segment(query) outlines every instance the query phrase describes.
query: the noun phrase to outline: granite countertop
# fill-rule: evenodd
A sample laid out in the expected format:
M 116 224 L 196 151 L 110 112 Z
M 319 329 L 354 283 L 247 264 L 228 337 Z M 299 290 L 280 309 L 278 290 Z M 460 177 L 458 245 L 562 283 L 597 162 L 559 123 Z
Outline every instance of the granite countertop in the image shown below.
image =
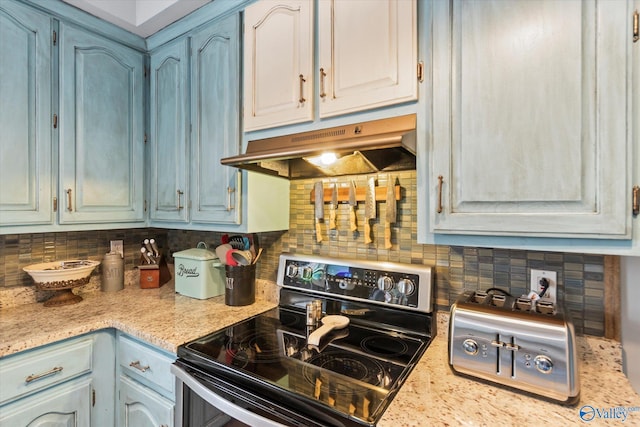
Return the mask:
M 454 375 L 449 368 L 447 361 L 447 313 L 439 313 L 438 318 L 438 334 L 379 422 L 378 427 L 429 425 L 476 426 L 493 425 L 578 425 L 586 423 L 580 417 L 581 408 L 598 410 L 603 415 L 610 414 L 626 414 L 625 425 L 640 425 L 640 397 L 633 389 L 621 370 L 621 347 L 619 342 L 593 337 L 577 337 L 581 359 L 581 401 L 573 407 L 563 406 L 499 387 Z M 224 295 L 206 300 L 197 300 L 175 294 L 172 281 L 157 289 L 142 289 L 133 285 L 114 293 L 90 292 L 83 294 L 84 300 L 78 304 L 45 309 L 39 302 L 0 309 L 0 357 L 104 328 L 115 328 L 174 354 L 179 345 L 276 306 L 278 289 L 273 283 L 258 280 L 256 284 L 256 302 L 249 306 L 231 307 L 224 305 Z M 587 424 L 596 425 L 610 425 L 623 419 L 606 419 L 597 417 Z

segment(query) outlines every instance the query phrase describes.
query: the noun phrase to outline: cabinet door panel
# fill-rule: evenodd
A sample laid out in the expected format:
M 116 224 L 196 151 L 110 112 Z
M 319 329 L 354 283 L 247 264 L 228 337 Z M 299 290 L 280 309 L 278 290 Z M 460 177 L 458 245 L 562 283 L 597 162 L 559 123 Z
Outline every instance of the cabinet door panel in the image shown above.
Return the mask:
M 60 110 L 61 122 L 60 133 L 61 197 L 64 201 L 61 213 L 61 223 L 82 222 L 110 222 L 142 220 L 143 186 L 143 134 L 142 123 L 143 101 L 143 55 L 137 52 L 73 27 L 60 24 Z
M 37 224 L 48 224 L 52 222 L 52 158 L 51 135 L 52 129 L 51 98 L 52 94 L 51 57 L 51 19 L 16 3 L 5 1 L 0 4 L 0 89 L 0 193 L 0 225 Z
M 433 206 L 439 204 L 438 176 L 443 175 L 442 198 L 444 204 L 442 214 L 432 210 L 433 231 L 441 232 L 627 238 L 629 230 L 626 178 L 628 170 L 626 124 L 626 106 L 625 33 L 617 28 L 625 22 L 625 2 L 603 2 L 572 0 L 559 2 L 543 0 L 478 2 L 458 0 L 434 3 L 434 118 L 432 170 Z
M 164 426 L 169 427 L 173 425 L 173 410 L 174 404 L 170 401 L 149 389 L 135 382 L 122 374 L 120 377 L 120 421 L 119 425 L 123 427 L 151 427 Z
M 262 1 L 253 4 L 245 9 L 244 69 L 244 130 L 251 130 L 313 120 L 313 78 L 312 60 L 313 50 L 312 37 L 313 31 L 311 2 L 307 0 L 287 0 L 282 2 Z M 305 81 L 300 85 L 300 75 Z
M 188 179 L 186 164 L 188 145 L 187 129 L 189 112 L 188 103 L 188 40 L 184 39 L 160 49 L 151 55 L 151 85 L 150 96 L 151 118 L 151 211 L 150 216 L 154 220 L 188 221 L 186 207 L 188 191 L 187 183 Z
M 192 75 L 191 79 L 192 99 L 191 176 L 191 220 L 198 222 L 227 223 L 240 223 L 240 206 L 236 201 L 240 200 L 239 173 L 233 168 L 220 165 L 220 159 L 238 154 L 240 148 L 239 121 L 239 90 L 238 86 L 239 66 L 239 16 L 233 15 L 213 26 L 193 34 L 192 39 Z
M 18 426 L 41 427 L 82 427 L 90 425 L 90 398 L 92 390 L 90 378 L 86 378 L 58 386 L 7 406 L 3 407 L 0 413 L 0 427 L 14 427 Z
M 352 0 L 327 0 L 319 2 L 319 66 L 327 74 L 320 76 L 320 118 L 417 99 L 417 25 L 416 2 L 411 0 L 379 0 L 375 2 Z

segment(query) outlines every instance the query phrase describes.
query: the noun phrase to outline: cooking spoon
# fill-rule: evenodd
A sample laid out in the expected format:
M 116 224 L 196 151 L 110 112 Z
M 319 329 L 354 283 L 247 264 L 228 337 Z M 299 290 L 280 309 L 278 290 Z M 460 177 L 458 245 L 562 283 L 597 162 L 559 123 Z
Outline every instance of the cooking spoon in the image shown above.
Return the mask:
M 345 316 L 337 315 L 328 315 L 324 317 L 323 316 L 322 321 L 323 325 L 314 331 L 309 335 L 307 343 L 310 345 L 318 346 L 321 338 L 328 333 L 335 329 L 341 329 L 346 327 L 349 323 L 349 318 Z

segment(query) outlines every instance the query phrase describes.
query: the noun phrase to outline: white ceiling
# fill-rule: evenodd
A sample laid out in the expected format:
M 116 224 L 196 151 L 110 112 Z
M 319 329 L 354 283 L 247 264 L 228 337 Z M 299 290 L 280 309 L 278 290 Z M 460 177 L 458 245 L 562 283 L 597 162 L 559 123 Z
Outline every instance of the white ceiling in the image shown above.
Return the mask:
M 212 0 L 62 0 L 91 14 L 141 36 L 146 37 L 154 33 Z

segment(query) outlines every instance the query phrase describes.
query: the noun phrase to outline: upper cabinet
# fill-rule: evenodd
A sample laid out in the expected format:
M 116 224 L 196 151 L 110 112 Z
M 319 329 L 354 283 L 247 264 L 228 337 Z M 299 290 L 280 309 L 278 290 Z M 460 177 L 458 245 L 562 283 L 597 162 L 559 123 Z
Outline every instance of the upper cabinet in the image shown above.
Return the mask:
M 627 57 L 631 43 L 629 10 L 627 1 L 539 0 L 513 1 L 481 1 L 454 0 L 433 2 L 433 66 L 432 132 L 430 164 L 430 231 L 438 233 L 627 239 L 631 237 L 631 139 L 628 122 L 630 77 Z
M 150 134 L 148 163 L 150 167 L 150 216 L 151 220 L 188 222 L 186 203 L 188 190 L 188 174 L 187 163 L 188 159 L 189 105 L 189 51 L 188 40 L 186 37 L 161 47 L 152 53 L 150 57 Z
M 60 223 L 89 223 L 143 221 L 144 187 L 144 85 L 143 54 L 118 43 L 73 26 L 60 23 L 60 88 L 59 140 L 60 148 L 60 181 L 59 198 L 61 202 Z
M 240 14 L 236 13 L 201 26 L 178 39 L 155 49 L 151 54 L 150 108 L 151 116 L 150 148 L 151 196 L 150 219 L 153 226 L 226 231 L 268 231 L 288 229 L 288 182 L 277 178 L 240 172 L 235 168 L 220 165 L 220 159 L 238 154 L 240 150 Z
M 261 0 L 245 9 L 244 66 L 244 130 L 248 131 L 314 120 L 314 105 L 318 106 L 318 114 L 320 118 L 355 112 L 410 101 L 417 100 L 417 13 L 415 0 L 381 0 L 364 4 L 353 0 L 319 0 L 318 5 L 317 33 L 313 31 L 313 4 L 312 0 L 270 1 Z M 318 51 L 314 52 L 314 34 L 317 34 Z
M 319 82 L 319 113 L 321 118 L 410 101 L 417 100 L 417 13 L 415 0 L 377 0 L 373 2 L 346 0 L 320 0 L 318 8 Z
M 52 23 L 49 17 L 16 3 L 3 0 L 0 4 L 0 88 L 0 193 L 0 225 L 30 224 L 49 224 L 53 223 L 52 140 L 53 115 L 51 110 L 52 96 Z
M 259 1 L 247 7 L 244 13 L 244 130 L 252 130 L 313 120 L 313 5 L 311 0 L 289 0 L 281 2 L 267 1 Z

